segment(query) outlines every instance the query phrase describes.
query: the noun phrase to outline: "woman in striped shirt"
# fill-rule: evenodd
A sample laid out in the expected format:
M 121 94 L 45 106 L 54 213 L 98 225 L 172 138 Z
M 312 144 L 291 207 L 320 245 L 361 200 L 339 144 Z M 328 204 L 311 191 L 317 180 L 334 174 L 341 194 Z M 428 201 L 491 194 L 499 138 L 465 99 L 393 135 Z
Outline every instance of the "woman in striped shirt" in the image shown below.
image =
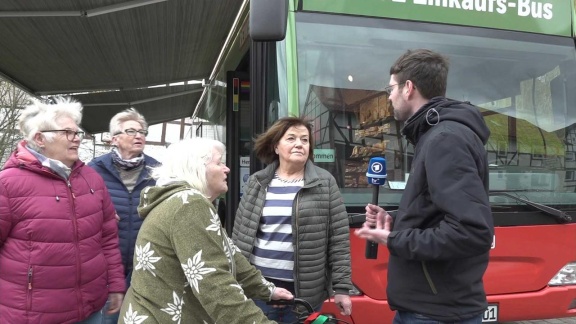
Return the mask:
M 351 280 L 348 218 L 336 180 L 331 174 L 313 163 L 311 125 L 302 118 L 288 117 L 279 120 L 256 140 L 254 149 L 257 157 L 269 166 L 249 177 L 236 216 L 233 232 L 233 240 L 243 253 L 262 273 L 269 281 L 289 290 L 297 297 L 305 299 L 318 309 L 329 295 L 335 294 L 334 300 L 343 315 L 351 315 L 349 291 L 352 287 Z M 295 315 L 287 312 L 285 308 L 273 307 L 257 302 L 271 320 L 290 323 L 296 320 Z

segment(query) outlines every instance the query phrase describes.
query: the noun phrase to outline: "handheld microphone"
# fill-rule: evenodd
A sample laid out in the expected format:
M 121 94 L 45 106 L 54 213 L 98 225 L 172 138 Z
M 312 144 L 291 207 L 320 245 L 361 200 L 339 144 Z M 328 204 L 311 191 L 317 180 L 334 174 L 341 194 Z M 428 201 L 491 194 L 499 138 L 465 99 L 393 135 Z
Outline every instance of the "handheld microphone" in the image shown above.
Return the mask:
M 368 170 L 367 170 L 366 174 L 369 184 L 373 185 L 372 200 L 372 205 L 378 205 L 379 190 L 380 186 L 384 185 L 387 177 L 386 161 L 384 157 L 372 157 L 369 162 Z M 371 241 L 367 241 L 366 245 L 365 256 L 368 259 L 376 259 L 378 252 L 378 243 Z

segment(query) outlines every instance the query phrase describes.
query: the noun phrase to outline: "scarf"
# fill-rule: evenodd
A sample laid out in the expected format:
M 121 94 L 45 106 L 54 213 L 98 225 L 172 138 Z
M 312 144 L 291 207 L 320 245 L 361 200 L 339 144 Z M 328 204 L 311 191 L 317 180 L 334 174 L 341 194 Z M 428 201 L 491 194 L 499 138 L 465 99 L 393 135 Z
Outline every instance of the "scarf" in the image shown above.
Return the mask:
M 25 146 L 38 160 L 42 165 L 52 170 L 60 176 L 66 180 L 69 178 L 71 172 L 71 168 L 67 167 L 65 164 L 58 160 L 51 159 L 36 151 L 29 146 Z
M 123 170 L 128 171 L 132 170 L 139 167 L 144 164 L 144 156 L 145 155 L 141 154 L 137 157 L 127 160 L 122 159 L 122 158 L 116 147 L 114 147 L 111 152 L 111 154 L 112 160 L 115 165 Z

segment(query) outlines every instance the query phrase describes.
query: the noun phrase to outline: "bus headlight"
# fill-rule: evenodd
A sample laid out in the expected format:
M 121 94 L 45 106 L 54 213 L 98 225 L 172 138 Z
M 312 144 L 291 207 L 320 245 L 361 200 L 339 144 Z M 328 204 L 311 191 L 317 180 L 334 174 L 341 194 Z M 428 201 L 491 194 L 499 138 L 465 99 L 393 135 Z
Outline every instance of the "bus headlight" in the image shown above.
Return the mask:
M 555 286 L 572 285 L 576 284 L 576 262 L 571 262 L 566 265 L 549 281 L 548 286 Z

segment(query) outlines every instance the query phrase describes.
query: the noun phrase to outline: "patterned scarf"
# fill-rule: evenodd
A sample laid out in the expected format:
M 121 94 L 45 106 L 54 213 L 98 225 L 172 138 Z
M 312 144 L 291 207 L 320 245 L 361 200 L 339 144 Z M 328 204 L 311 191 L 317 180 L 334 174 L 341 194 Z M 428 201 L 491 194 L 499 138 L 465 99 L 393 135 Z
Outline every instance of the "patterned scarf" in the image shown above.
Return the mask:
M 137 157 L 127 160 L 122 159 L 122 158 L 116 147 L 114 147 L 111 152 L 112 153 L 111 155 L 113 163 L 118 167 L 124 170 L 129 171 L 139 167 L 143 165 L 144 161 L 144 156 L 145 155 L 141 154 Z
M 65 164 L 60 161 L 49 158 L 40 153 L 41 152 L 36 151 L 29 146 L 25 146 L 38 160 L 42 165 L 52 170 L 63 178 L 67 180 L 69 177 L 71 172 L 71 168 L 67 167 Z

